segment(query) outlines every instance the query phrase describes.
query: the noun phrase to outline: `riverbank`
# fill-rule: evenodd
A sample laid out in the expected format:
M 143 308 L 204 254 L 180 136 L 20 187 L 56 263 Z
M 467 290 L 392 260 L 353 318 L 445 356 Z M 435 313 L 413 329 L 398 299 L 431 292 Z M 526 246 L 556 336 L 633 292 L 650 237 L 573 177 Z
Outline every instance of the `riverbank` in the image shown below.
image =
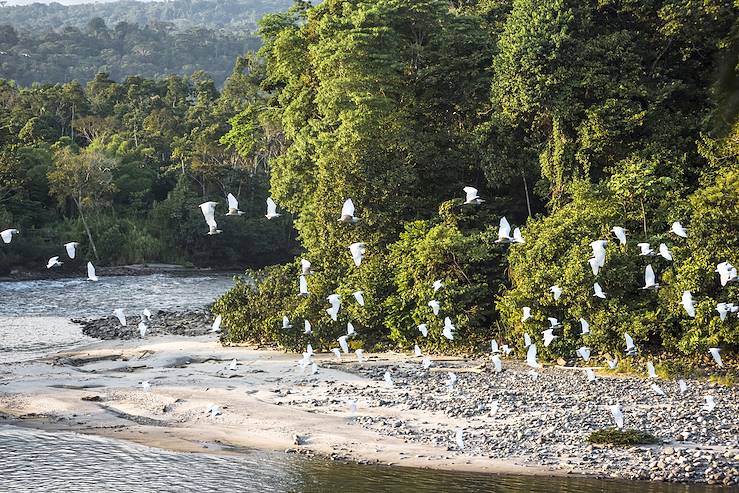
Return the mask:
M 210 268 L 203 268 L 173 264 L 153 263 L 146 264 L 136 264 L 116 266 L 96 266 L 96 274 L 100 277 L 141 276 L 156 274 L 172 274 L 183 275 L 229 273 L 236 275 L 237 269 L 233 268 L 216 269 Z M 66 279 L 78 277 L 87 278 L 87 269 L 85 262 L 72 267 L 63 266 L 59 268 L 34 270 L 15 270 L 6 275 L 0 277 L 0 282 L 27 281 L 57 279 Z
M 428 372 L 423 370 L 419 359 L 400 354 L 372 354 L 363 364 L 346 355 L 340 363 L 333 355 L 317 355 L 318 373 L 311 375 L 300 371 L 295 355 L 236 347 L 222 347 L 212 335 L 190 337 L 166 335 L 144 339 L 109 340 L 25 363 L 0 366 L 0 410 L 5 422 L 49 430 L 66 430 L 120 438 L 171 450 L 235 453 L 243 447 L 322 455 L 333 459 L 468 471 L 549 475 L 575 474 L 617 478 L 736 484 L 739 477 L 739 396 L 737 390 L 697 380 L 688 381 L 688 391 L 682 396 L 674 382 L 657 381 L 668 396 L 658 398 L 644 379 L 602 375 L 590 384 L 581 370 L 546 367 L 535 381 L 528 376 L 528 368 L 513 360 L 504 360 L 504 372 L 495 375 L 485 359 L 436 358 Z M 667 443 L 618 449 L 588 445 L 586 439 L 591 431 L 613 426 L 607 405 L 619 401 L 624 411 L 626 427 L 648 431 Z M 711 413 L 702 409 L 705 394 L 714 396 L 717 406 Z M 456 450 L 455 429 L 464 429 L 464 451 Z M 212 417 L 206 410 L 211 403 L 220 406 L 222 414 Z M 459 377 L 451 389 L 446 385 L 451 371 Z M 388 370 L 395 383 L 389 388 L 382 379 Z M 239 363 L 234 371 L 228 368 L 233 358 Z M 142 380 L 152 385 L 148 392 L 141 387 Z

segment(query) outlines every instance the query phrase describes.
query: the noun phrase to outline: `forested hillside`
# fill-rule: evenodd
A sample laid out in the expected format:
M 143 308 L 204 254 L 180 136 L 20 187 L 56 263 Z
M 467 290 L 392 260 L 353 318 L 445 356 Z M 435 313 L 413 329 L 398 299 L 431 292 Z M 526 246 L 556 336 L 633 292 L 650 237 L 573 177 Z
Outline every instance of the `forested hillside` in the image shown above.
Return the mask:
M 309 295 L 298 296 L 299 262 L 272 268 L 257 287 L 242 283 L 216 304 L 231 341 L 275 341 L 292 348 L 334 345 L 350 320 L 357 329 L 353 347 L 390 343 L 409 348 L 416 342 L 443 350 L 485 347 L 492 336 L 523 351 L 523 332 L 539 339 L 549 316 L 563 321 L 556 341 L 539 352 L 544 357 L 572 353 L 580 341 L 581 317 L 590 323 L 589 346 L 602 354 L 623 352 L 625 330 L 631 334 L 641 350 L 679 351 L 706 357 L 709 344 L 730 351 L 739 343 L 739 318 L 718 316 L 717 303 L 738 303 L 739 283 L 720 284 L 716 270 L 720 261 L 739 265 L 739 128 L 727 102 L 736 102 L 737 8 L 731 1 L 582 2 L 571 0 L 483 0 L 467 2 L 436 0 L 329 0 L 315 7 L 301 1 L 287 13 L 267 16 L 261 22 L 267 105 L 234 122 L 232 133 L 251 135 L 255 128 L 280 133 L 285 144 L 271 161 L 270 190 L 279 205 L 295 215 L 295 225 L 314 274 L 307 276 Z M 525 243 L 497 244 L 500 217 L 521 228 Z M 591 241 L 605 240 L 607 253 L 599 272 L 590 272 Z M 344 200 L 352 197 L 359 221 L 351 226 L 337 220 Z M 336 292 L 345 302 L 336 321 L 326 314 L 326 297 Z M 639 255 L 641 242 L 666 246 L 672 257 Z M 483 205 L 463 205 L 463 186 L 479 188 Z M 363 241 L 367 252 L 359 267 L 352 261 L 348 245 Z M 682 291 L 693 292 L 696 316 L 690 317 L 680 304 Z M 660 288 L 643 290 L 646 265 L 653 265 Z M 454 320 L 455 340 L 441 335 L 444 315 Z M 687 239 L 669 232 L 674 220 L 687 228 Z M 612 228 L 625 227 L 628 241 L 621 245 Z M 356 290 L 364 291 L 365 307 L 351 301 Z M 438 300 L 442 315 L 433 317 L 428 302 Z M 295 329 L 280 330 L 283 315 L 293 321 Z M 596 281 L 606 293 L 605 300 L 592 295 Z M 312 322 L 313 336 L 303 335 L 303 319 Z M 550 286 L 561 286 L 563 295 L 555 300 Z M 523 307 L 531 307 L 531 319 L 522 318 Z M 444 289 L 431 289 L 434 280 L 442 280 Z M 428 339 L 416 328 L 426 323 Z
M 0 271 L 3 275 L 14 269 L 43 270 L 49 257 L 57 254 L 62 244 L 73 241 L 80 242 L 80 253 L 75 261 L 66 261 L 60 270 L 72 273 L 90 259 L 102 265 L 162 261 L 228 268 L 263 265 L 284 260 L 294 254 L 295 243 L 289 217 L 268 221 L 263 217 L 268 184 L 268 159 L 277 143 L 254 132 L 249 150 L 243 142 L 231 143 L 229 121 L 250 105 L 258 105 L 262 66 L 252 58 L 238 58 L 234 72 L 220 94 L 210 76 L 198 71 L 191 77 L 170 76 L 159 81 L 132 76 L 118 83 L 102 72 L 86 85 L 74 83 L 21 87 L 0 79 L 0 223 L 19 229 L 20 234 L 0 250 Z M 220 219 L 225 233 L 211 238 L 198 205 L 205 200 L 217 200 L 224 206 L 228 192 L 236 196 L 246 216 Z

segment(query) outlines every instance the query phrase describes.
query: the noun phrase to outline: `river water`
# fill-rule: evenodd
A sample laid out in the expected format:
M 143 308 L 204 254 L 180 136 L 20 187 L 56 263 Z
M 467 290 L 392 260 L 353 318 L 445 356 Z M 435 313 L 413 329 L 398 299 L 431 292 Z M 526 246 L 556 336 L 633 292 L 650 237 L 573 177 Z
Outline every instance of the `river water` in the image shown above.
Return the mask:
M 592 479 L 497 476 L 418 469 L 345 464 L 278 453 L 245 450 L 238 454 L 177 453 L 111 439 L 65 432 L 50 433 L 32 429 L 0 425 L 0 492 L 204 492 L 219 491 L 290 492 L 474 492 L 478 491 L 522 493 L 527 492 L 591 493 L 600 492 L 636 493 L 686 492 L 697 493 L 720 491 L 714 488 L 656 483 L 600 481 Z M 134 315 L 145 308 L 172 310 L 204 307 L 233 284 L 230 275 L 158 275 L 102 278 L 97 284 L 74 279 L 65 280 L 0 283 L 0 375 L 9 366 L 61 349 L 92 341 L 81 334 L 79 327 L 69 322 L 69 318 L 108 316 L 116 307 Z

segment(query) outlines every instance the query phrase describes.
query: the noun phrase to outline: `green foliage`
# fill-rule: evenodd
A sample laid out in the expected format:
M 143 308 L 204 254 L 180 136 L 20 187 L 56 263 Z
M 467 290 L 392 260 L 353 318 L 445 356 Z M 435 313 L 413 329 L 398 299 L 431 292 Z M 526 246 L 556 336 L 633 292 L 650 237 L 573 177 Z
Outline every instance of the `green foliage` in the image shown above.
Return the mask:
M 597 430 L 591 433 L 588 437 L 588 443 L 603 444 L 618 446 L 626 446 L 656 444 L 661 442 L 659 439 L 648 432 L 630 429 L 631 430 L 621 430 L 614 428 L 607 428 L 609 429 Z

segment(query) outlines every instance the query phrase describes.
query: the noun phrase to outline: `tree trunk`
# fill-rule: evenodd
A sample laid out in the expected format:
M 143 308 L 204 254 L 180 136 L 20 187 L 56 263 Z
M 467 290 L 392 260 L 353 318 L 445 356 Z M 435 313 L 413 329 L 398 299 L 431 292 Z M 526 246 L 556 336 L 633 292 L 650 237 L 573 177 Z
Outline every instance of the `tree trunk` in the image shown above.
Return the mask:
M 647 237 L 647 228 L 646 215 L 643 196 L 641 199 L 640 197 L 640 202 L 641 206 L 643 223 L 643 230 L 645 238 Z
M 529 194 L 526 177 L 525 178 L 525 174 L 522 170 L 522 176 L 524 184 L 526 199 L 528 214 L 530 218 L 532 214 L 531 212 L 531 208 Z
M 75 199 L 75 203 L 77 207 L 79 213 L 89 241 L 93 251 L 96 261 L 99 261 L 99 256 L 87 222 L 84 214 L 79 200 Z

